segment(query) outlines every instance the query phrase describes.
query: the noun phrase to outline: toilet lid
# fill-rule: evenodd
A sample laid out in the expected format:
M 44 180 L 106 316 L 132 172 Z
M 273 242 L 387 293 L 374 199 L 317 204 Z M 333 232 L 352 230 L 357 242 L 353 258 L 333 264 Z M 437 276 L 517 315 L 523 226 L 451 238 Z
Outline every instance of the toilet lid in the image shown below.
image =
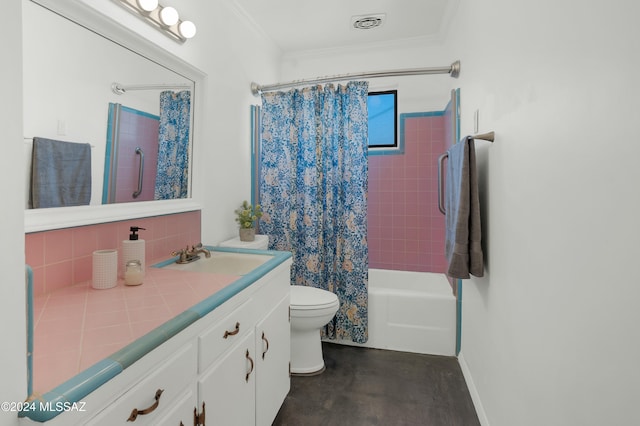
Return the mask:
M 328 291 L 312 287 L 292 285 L 290 295 L 290 306 L 295 309 L 313 309 L 335 304 L 338 304 L 338 299 L 335 294 Z

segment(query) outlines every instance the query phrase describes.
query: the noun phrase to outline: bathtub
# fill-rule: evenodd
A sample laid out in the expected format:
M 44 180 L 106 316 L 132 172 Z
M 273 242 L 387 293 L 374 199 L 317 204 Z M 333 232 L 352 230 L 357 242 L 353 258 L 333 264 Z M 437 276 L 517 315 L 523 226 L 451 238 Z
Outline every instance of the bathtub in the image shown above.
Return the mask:
M 456 301 L 449 283 L 444 274 L 417 272 L 369 269 L 369 338 L 366 344 L 358 344 L 348 341 L 335 340 L 331 342 L 358 346 L 418 353 L 451 356 L 455 355 L 456 337 Z

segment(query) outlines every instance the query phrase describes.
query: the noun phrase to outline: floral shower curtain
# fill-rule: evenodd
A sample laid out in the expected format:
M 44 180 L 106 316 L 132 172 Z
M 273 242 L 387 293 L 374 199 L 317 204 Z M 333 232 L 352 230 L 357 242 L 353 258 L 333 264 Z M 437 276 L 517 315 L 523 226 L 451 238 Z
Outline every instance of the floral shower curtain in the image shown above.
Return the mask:
M 154 199 L 167 199 L 186 198 L 188 194 L 190 117 L 191 95 L 190 91 L 175 92 L 171 91 L 163 91 L 160 95 L 160 110 L 158 160 L 155 192 Z
M 270 235 L 270 248 L 293 252 L 292 284 L 316 287 L 336 293 L 340 301 L 340 307 L 334 319 L 323 332 L 330 338 L 348 339 L 360 343 L 367 342 L 368 266 L 367 227 L 367 142 L 368 132 L 367 102 L 368 82 L 351 82 L 344 86 L 317 86 L 286 92 L 272 92 L 262 94 L 262 115 L 260 177 L 260 201 L 264 213 L 260 223 L 262 233 Z

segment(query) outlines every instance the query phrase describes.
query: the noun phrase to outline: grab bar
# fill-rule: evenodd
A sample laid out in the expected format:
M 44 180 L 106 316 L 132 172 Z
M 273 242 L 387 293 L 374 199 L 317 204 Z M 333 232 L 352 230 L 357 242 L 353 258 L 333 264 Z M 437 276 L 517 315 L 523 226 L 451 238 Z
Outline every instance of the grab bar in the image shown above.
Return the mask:
M 444 153 L 438 157 L 438 172 L 437 170 L 438 176 L 438 208 L 441 213 L 447 215 L 444 207 L 444 190 L 443 186 L 444 180 L 442 175 L 443 171 L 443 163 L 445 158 L 448 158 L 448 153 Z
M 133 198 L 136 198 L 141 194 L 142 190 L 143 183 L 144 161 L 144 154 L 143 150 L 139 147 L 137 147 L 135 152 L 140 156 L 139 165 L 138 183 L 138 187 L 136 191 L 132 194 Z

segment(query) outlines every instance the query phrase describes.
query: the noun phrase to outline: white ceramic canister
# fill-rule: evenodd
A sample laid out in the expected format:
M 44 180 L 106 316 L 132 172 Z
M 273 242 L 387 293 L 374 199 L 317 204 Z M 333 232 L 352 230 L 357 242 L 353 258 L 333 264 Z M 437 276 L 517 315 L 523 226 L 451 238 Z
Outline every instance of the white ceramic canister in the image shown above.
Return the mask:
M 96 289 L 106 289 L 115 287 L 117 285 L 118 263 L 118 254 L 117 250 L 98 250 L 93 252 L 92 263 L 92 287 Z

